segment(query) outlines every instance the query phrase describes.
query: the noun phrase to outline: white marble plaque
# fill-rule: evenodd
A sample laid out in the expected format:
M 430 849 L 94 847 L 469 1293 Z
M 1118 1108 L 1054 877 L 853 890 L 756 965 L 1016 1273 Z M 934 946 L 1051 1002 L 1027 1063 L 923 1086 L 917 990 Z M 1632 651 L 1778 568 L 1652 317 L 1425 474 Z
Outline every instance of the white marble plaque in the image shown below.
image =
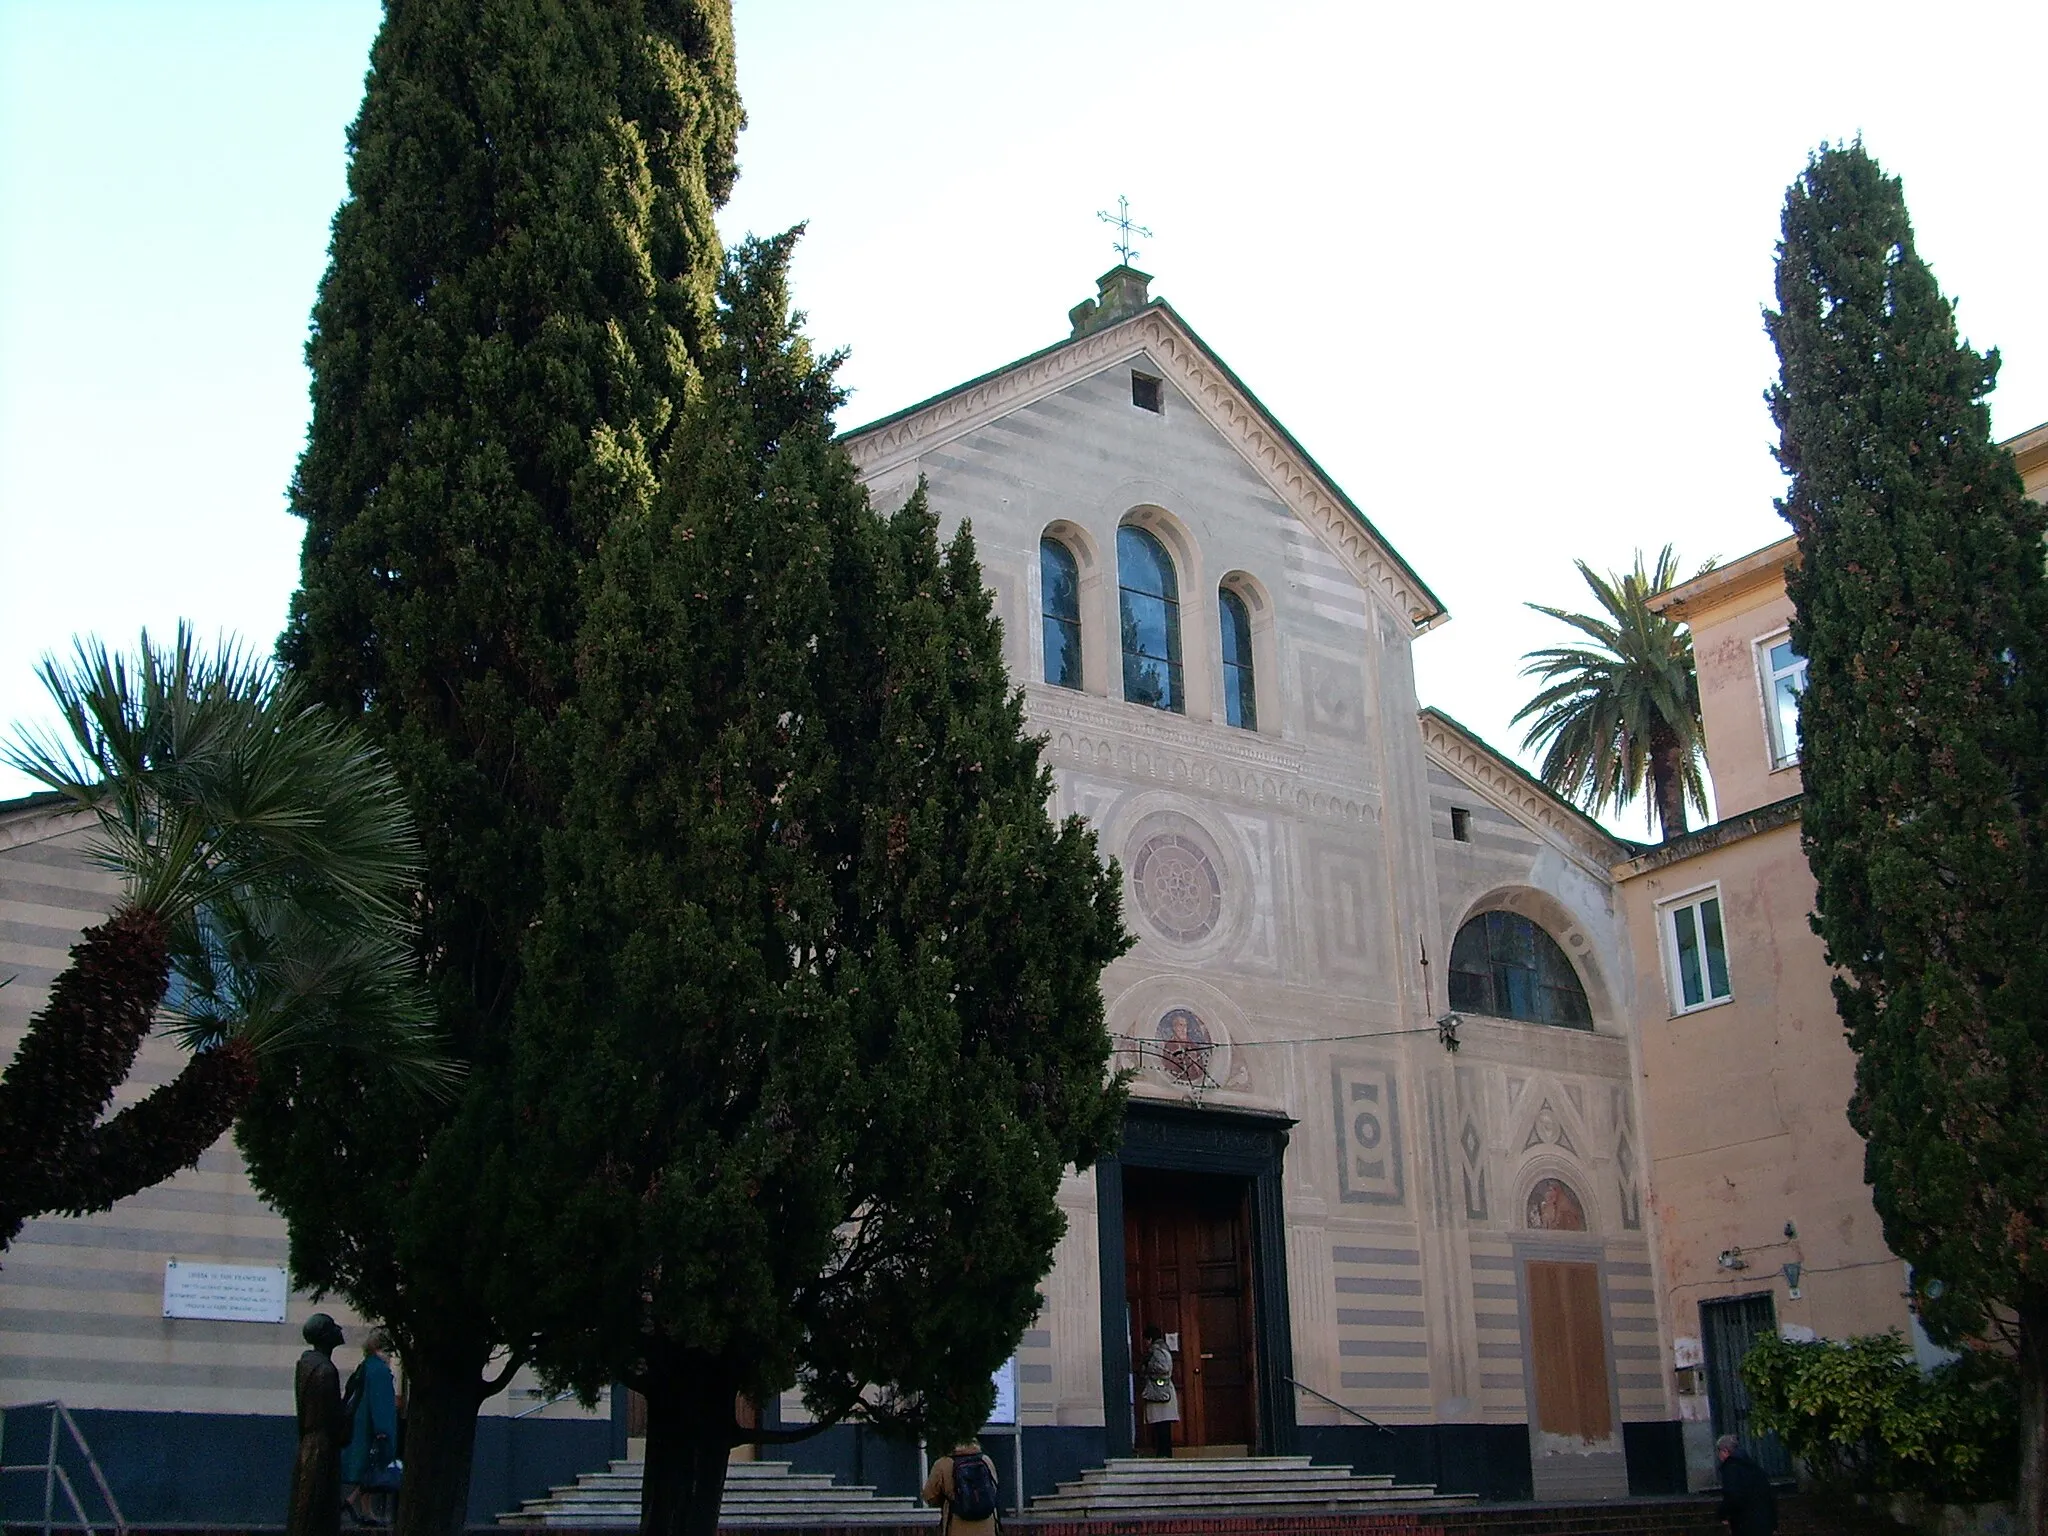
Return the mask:
M 166 1261 L 163 1304 L 164 1318 L 219 1320 L 283 1324 L 290 1290 L 283 1267 L 196 1264 L 173 1259 Z
M 1017 1406 L 1017 1362 L 1014 1356 L 995 1372 L 993 1378 L 996 1390 L 995 1403 L 988 1421 L 990 1425 L 1014 1426 L 1018 1421 Z

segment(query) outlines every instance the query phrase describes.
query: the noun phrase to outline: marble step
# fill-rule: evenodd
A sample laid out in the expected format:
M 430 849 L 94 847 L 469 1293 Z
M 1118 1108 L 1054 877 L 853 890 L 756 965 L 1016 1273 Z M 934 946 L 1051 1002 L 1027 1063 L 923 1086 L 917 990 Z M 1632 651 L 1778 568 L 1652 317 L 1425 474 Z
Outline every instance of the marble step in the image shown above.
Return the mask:
M 1347 1468 L 1314 1465 L 1308 1457 L 1118 1458 L 1031 1501 L 1031 1513 L 1049 1516 L 1112 1518 L 1148 1515 L 1227 1515 L 1384 1510 L 1390 1506 L 1439 1507 L 1470 1501 L 1441 1498 L 1431 1485 L 1396 1485 L 1390 1475 L 1356 1475 Z
M 881 1498 L 871 1487 L 836 1485 L 828 1473 L 796 1473 L 788 1462 L 734 1462 L 728 1470 L 719 1523 L 736 1526 L 763 1525 L 899 1526 L 937 1522 L 939 1514 L 903 1498 Z M 498 1516 L 500 1525 L 551 1528 L 631 1529 L 639 1525 L 644 1464 L 632 1461 L 613 1461 L 605 1471 L 582 1474 L 575 1484 L 558 1486 L 544 1498 L 526 1500 L 519 1511 Z

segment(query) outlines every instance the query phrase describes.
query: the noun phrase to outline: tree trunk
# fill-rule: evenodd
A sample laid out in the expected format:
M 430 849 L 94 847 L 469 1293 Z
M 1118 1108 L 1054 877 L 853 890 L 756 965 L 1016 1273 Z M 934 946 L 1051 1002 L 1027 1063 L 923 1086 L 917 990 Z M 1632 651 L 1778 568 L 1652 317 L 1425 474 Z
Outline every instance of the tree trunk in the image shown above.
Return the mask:
M 703 1368 L 703 1361 L 673 1366 L 639 1383 L 647 1401 L 647 1443 L 642 1502 L 641 1536 L 716 1536 L 730 1453 L 739 1433 L 735 1419 L 736 1388 L 723 1373 Z
M 1663 842 L 1668 842 L 1687 831 L 1687 826 L 1681 749 L 1675 741 L 1664 739 L 1661 735 L 1652 739 L 1649 755 L 1649 769 L 1656 813 Z
M 405 1352 L 406 1394 L 403 1479 L 392 1536 L 458 1536 L 466 1524 L 478 1410 L 485 1396 L 483 1374 L 489 1360 L 488 1351 L 476 1349 L 437 1350 L 418 1346 Z
M 65 1169 L 80 1140 L 90 1134 L 127 1076 L 166 989 L 169 962 L 166 926 L 155 913 L 124 905 L 104 923 L 85 930 L 0 1077 L 0 1250 L 6 1249 L 27 1219 L 64 1207 Z
M 2048 1307 L 2021 1308 L 2019 1312 L 2020 1462 L 2016 1529 L 2028 1536 L 2048 1536 Z

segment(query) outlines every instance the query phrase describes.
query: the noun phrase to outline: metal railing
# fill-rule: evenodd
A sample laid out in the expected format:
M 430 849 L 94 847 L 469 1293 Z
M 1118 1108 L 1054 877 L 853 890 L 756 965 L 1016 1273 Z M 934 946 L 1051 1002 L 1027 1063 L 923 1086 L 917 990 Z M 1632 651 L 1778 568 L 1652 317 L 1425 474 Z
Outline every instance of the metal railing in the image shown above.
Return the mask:
M 1282 1377 L 1289 1385 L 1358 1420 L 1362 1423 L 1380 1433 L 1390 1435 L 1394 1433 L 1391 1428 L 1380 1423 L 1314 1388 L 1291 1377 Z
M 117 1536 L 127 1536 L 128 1527 L 95 1456 L 72 1415 L 61 1401 L 54 1400 L 0 1407 L 0 1480 L 9 1475 L 40 1474 L 43 1480 L 40 1531 L 46 1536 L 56 1531 L 81 1531 L 94 1536 L 101 1530 L 111 1530 Z M 48 1427 L 42 1462 L 7 1462 L 11 1430 L 16 1444 L 20 1441 L 23 1414 L 47 1414 Z M 79 1489 L 60 1458 L 67 1434 L 109 1515 L 107 1519 L 96 1523 L 89 1517 Z M 69 1504 L 74 1519 L 58 1519 L 57 1495 L 60 1489 Z M 0 1515 L 6 1512 L 6 1487 L 0 1481 Z M 37 1522 L 6 1518 L 7 1526 L 33 1526 Z

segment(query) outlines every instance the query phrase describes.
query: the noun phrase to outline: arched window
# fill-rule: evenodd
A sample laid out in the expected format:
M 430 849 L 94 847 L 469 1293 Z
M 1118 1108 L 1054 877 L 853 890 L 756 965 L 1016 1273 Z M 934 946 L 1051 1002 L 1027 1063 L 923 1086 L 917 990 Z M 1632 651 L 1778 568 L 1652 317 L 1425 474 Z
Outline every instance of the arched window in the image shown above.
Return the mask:
M 1042 633 L 1044 678 L 1048 684 L 1075 689 L 1083 687 L 1082 654 L 1078 566 L 1073 552 L 1059 539 L 1047 537 L 1041 539 L 1041 580 L 1043 604 Z
M 1119 529 L 1117 547 L 1125 698 L 1129 701 L 1183 714 L 1185 710 L 1177 579 L 1171 559 L 1157 538 L 1143 528 L 1127 525 Z
M 1227 724 L 1255 732 L 1258 727 L 1250 616 L 1246 603 L 1239 593 L 1226 587 L 1219 589 L 1219 605 L 1225 712 Z
M 1562 949 L 1541 927 L 1514 912 L 1490 911 L 1471 918 L 1458 932 L 1450 956 L 1450 1006 L 1455 1010 L 1587 1030 L 1592 1028 L 1590 1007 L 1576 971 Z

